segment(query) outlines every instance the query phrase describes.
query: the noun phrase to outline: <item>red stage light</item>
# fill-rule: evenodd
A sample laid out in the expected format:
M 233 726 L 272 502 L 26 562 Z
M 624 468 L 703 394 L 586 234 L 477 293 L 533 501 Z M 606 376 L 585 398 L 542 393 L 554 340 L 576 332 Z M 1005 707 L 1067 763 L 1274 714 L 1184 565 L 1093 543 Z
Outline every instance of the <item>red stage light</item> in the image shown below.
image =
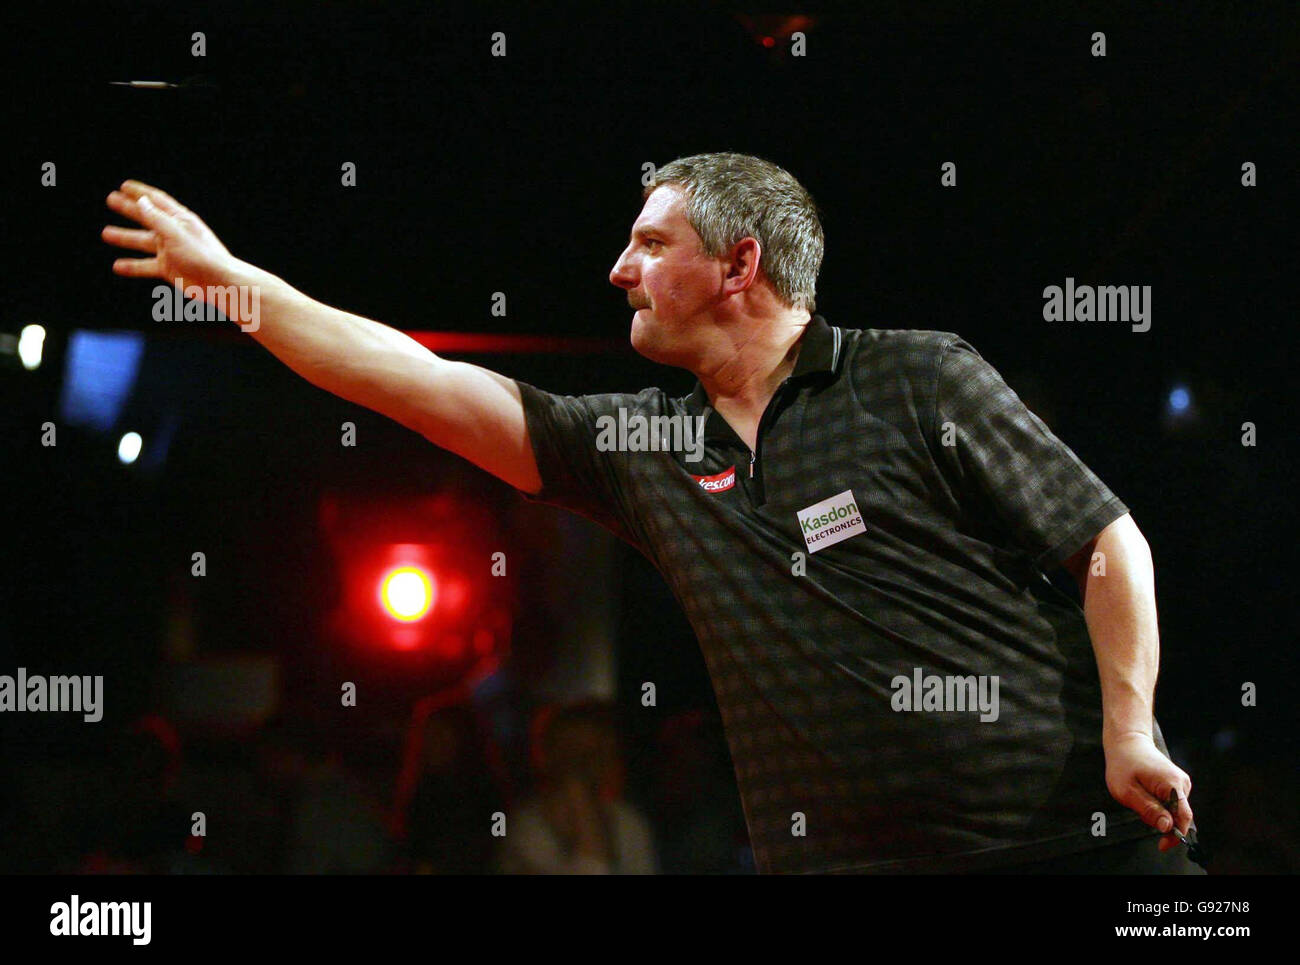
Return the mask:
M 422 568 L 414 566 L 401 566 L 387 572 L 382 579 L 379 593 L 381 605 L 392 618 L 401 622 L 410 623 L 423 619 L 430 611 L 434 602 L 436 591 L 432 576 Z
M 346 660 L 356 662 L 358 670 L 399 689 L 440 685 L 489 673 L 510 650 L 514 584 L 503 577 L 489 576 L 493 553 L 503 542 L 490 500 L 452 491 L 417 497 L 379 494 L 370 497 L 322 495 L 319 511 L 321 526 L 328 538 L 334 565 L 330 590 L 336 602 L 325 616 L 323 629 L 333 643 L 348 651 Z

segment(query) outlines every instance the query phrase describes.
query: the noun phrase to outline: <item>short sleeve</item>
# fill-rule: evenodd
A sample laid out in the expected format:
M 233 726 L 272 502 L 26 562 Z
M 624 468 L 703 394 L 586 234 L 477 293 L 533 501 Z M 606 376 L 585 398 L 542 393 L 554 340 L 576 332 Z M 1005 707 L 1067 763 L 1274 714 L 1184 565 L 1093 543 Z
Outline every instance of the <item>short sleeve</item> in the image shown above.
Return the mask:
M 619 408 L 628 406 L 633 397 L 623 394 L 568 396 L 546 392 L 517 379 L 530 440 L 542 486 L 537 494 L 522 493 L 525 499 L 567 509 L 593 520 L 634 546 L 639 545 L 633 534 L 628 496 L 623 483 L 625 476 L 616 464 L 619 453 L 602 451 L 597 445 L 599 420 L 605 416 L 616 418 Z
M 971 345 L 955 335 L 942 349 L 937 367 L 933 437 L 941 469 L 965 508 L 993 512 L 1015 545 L 1027 552 L 1043 570 L 1061 564 L 1109 524 L 1130 510 L 1028 407 Z

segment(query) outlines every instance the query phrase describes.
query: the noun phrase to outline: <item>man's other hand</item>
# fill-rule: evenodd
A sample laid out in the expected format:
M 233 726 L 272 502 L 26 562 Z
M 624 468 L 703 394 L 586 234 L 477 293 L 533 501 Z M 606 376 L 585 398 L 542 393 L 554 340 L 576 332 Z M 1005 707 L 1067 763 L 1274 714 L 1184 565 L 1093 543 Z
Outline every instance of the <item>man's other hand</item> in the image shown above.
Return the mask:
M 1162 852 L 1179 845 L 1179 838 L 1171 831 L 1175 824 L 1179 832 L 1186 834 L 1194 819 L 1188 798 L 1192 787 L 1190 776 L 1157 749 L 1152 737 L 1142 732 L 1119 736 L 1105 743 L 1106 774 L 1107 787 L 1115 800 L 1138 813 L 1146 824 L 1164 833 L 1158 846 Z M 1172 821 L 1164 803 L 1175 788 L 1179 793 L 1176 822 Z

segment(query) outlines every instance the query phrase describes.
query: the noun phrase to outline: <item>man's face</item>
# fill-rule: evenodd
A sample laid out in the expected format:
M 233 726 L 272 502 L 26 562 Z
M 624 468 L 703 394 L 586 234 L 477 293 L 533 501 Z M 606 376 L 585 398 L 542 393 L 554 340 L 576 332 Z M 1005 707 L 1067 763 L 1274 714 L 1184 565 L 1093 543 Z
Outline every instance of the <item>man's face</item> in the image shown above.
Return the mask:
M 632 320 L 631 341 L 635 350 L 652 361 L 687 367 L 695 356 L 703 323 L 722 298 L 723 265 L 719 259 L 710 258 L 702 252 L 700 238 L 685 218 L 685 190 L 672 184 L 659 187 L 649 196 L 633 226 L 630 242 L 618 259 L 609 277 L 613 284 L 627 291 L 629 304 L 636 312 Z

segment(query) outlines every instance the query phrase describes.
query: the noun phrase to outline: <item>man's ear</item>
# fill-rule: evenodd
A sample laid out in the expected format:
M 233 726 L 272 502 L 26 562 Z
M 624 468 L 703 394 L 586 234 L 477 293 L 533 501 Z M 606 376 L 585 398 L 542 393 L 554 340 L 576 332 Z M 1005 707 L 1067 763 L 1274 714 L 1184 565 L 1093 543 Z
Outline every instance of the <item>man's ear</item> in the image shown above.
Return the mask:
M 747 288 L 760 282 L 763 277 L 759 270 L 761 259 L 761 247 L 756 239 L 748 237 L 738 242 L 732 247 L 730 261 L 728 268 L 727 277 L 747 278 L 752 275 L 752 279 L 743 288 Z

